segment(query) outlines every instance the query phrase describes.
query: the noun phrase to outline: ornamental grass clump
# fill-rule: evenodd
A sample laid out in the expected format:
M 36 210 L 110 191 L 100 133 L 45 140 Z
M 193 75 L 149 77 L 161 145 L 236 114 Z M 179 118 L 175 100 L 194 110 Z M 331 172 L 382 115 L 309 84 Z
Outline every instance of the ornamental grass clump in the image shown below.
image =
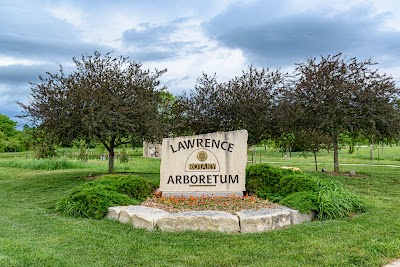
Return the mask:
M 102 219 L 107 213 L 109 207 L 120 205 L 136 205 L 151 195 L 154 187 L 154 185 L 140 177 L 135 176 L 107 175 L 85 184 L 76 188 L 68 195 L 56 203 L 55 210 L 61 212 L 66 215 L 70 216 L 87 218 Z
M 305 212 L 313 211 L 317 213 L 317 218 L 322 219 L 334 219 L 348 216 L 355 213 L 365 211 L 365 204 L 356 196 L 349 191 L 345 189 L 341 183 L 328 177 L 322 179 L 318 177 L 297 171 L 279 169 L 265 164 L 251 165 L 246 170 L 246 188 L 249 195 L 256 195 L 263 198 L 267 198 L 272 201 Z

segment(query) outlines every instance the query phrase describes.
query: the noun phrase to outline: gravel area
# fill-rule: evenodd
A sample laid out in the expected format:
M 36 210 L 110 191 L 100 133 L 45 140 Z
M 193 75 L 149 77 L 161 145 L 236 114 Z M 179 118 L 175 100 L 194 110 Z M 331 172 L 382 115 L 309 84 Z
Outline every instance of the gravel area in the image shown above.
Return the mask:
M 179 212 L 196 211 L 209 210 L 224 211 L 233 214 L 236 212 L 243 210 L 255 210 L 265 208 L 270 208 L 268 209 L 283 207 L 283 206 L 253 196 L 251 197 L 190 197 L 186 198 L 182 197 L 152 197 L 141 203 L 142 206 L 161 209 L 173 213 Z

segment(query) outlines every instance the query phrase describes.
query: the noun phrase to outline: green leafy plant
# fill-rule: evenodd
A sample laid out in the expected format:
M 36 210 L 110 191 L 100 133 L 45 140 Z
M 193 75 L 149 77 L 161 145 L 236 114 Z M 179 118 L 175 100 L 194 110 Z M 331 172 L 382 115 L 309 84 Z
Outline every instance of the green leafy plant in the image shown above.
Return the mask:
M 129 156 L 127 152 L 125 147 L 123 147 L 120 153 L 119 157 L 119 161 L 122 163 L 128 163 L 129 161 Z
M 354 213 L 365 211 L 365 204 L 354 195 L 343 187 L 339 182 L 329 178 L 323 179 L 311 175 L 296 171 L 278 169 L 265 164 L 259 164 L 248 167 L 246 171 L 246 187 L 249 194 L 255 194 L 263 198 L 267 198 L 275 202 L 306 212 L 311 210 L 317 212 L 317 218 L 322 219 L 333 219 L 348 216 Z
M 154 189 L 154 185 L 148 181 L 142 178 L 137 176 L 117 175 L 107 175 L 100 178 L 95 181 L 89 183 L 89 185 L 94 184 L 99 184 L 106 185 L 118 192 L 124 194 L 128 195 L 130 197 L 140 200 L 144 200 L 151 195 Z
M 111 175 L 107 175 L 96 180 L 85 184 L 77 188 L 71 193 L 56 203 L 55 210 L 70 216 L 88 218 L 100 219 L 104 217 L 111 206 L 121 205 L 138 204 L 152 194 L 153 188 L 152 184 L 140 177 L 133 176 Z
M 289 171 L 285 170 L 278 169 L 266 164 L 258 164 L 250 166 L 246 170 L 246 188 L 249 195 L 255 194 L 263 198 L 270 198 L 279 197 L 276 193 L 278 189 L 278 185 L 281 179 L 285 173 L 289 173 Z
M 310 210 L 314 211 L 318 211 L 319 208 L 318 193 L 314 192 L 306 191 L 302 191 L 304 192 L 295 192 L 283 198 L 279 203 L 298 210 L 301 212 L 306 213 L 310 211 Z
M 121 205 L 138 204 L 139 201 L 128 197 L 127 195 L 119 193 L 113 190 L 113 188 L 103 185 L 97 185 L 91 187 L 85 186 L 78 189 L 64 198 L 57 202 L 55 209 L 56 211 L 60 211 L 65 214 L 70 216 L 87 218 L 102 219 L 106 214 L 110 206 Z
M 89 157 L 88 156 L 87 150 L 87 145 L 85 141 L 84 140 L 80 140 L 78 144 L 79 146 L 79 150 L 78 159 L 84 162 L 87 162 Z

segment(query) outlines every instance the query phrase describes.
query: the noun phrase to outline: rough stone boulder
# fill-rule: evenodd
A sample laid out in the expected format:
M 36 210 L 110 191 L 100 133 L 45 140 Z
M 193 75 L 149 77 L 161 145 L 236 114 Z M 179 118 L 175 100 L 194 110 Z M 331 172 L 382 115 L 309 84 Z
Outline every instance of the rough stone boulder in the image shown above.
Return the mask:
M 121 211 L 126 209 L 128 207 L 126 206 L 113 206 L 115 207 L 110 207 L 108 208 L 108 212 L 106 216 L 107 219 L 115 220 L 119 220 L 119 218 Z
M 306 222 L 312 221 L 315 218 L 316 214 L 314 211 L 309 211 L 309 213 L 301 213 L 297 210 L 294 210 L 287 208 L 291 214 L 291 218 L 292 224 L 300 224 Z
M 248 233 L 259 232 L 282 228 L 288 226 L 292 224 L 299 224 L 307 221 L 311 221 L 315 217 L 315 213 L 311 212 L 307 214 L 300 213 L 298 210 L 294 210 L 289 208 L 278 208 L 276 209 L 270 209 L 248 210 L 244 210 L 236 213 L 238 216 L 240 221 L 241 231 L 243 233 Z
M 158 228 L 162 231 L 185 231 L 189 230 L 196 231 L 216 231 L 228 233 L 234 233 L 240 231 L 239 221 L 237 216 L 231 214 L 226 212 L 216 211 L 194 211 L 190 212 L 186 212 L 174 213 L 167 217 L 160 218 L 157 223 Z
M 165 217 L 170 215 L 170 213 L 160 209 L 151 208 L 143 206 L 139 206 L 131 205 L 122 210 L 119 217 L 119 221 L 122 223 L 130 223 L 133 227 L 138 228 L 144 228 L 150 231 L 154 231 L 158 220 Z
M 239 217 L 240 221 L 241 231 L 243 233 L 249 233 L 266 231 L 280 228 L 285 227 L 291 225 L 291 214 L 289 210 L 277 209 L 260 209 L 258 210 L 244 210 L 236 213 Z
M 106 218 L 116 220 L 122 223 L 129 223 L 135 228 L 144 228 L 150 231 L 153 231 L 158 228 L 162 231 L 216 231 L 228 233 L 238 233 L 236 232 L 248 233 L 259 232 L 277 229 L 288 226 L 292 224 L 298 224 L 312 220 L 317 215 L 313 212 L 306 214 L 301 213 L 297 210 L 294 210 L 286 207 L 271 209 L 247 210 L 243 210 L 233 215 L 227 212 L 215 211 L 198 211 L 174 213 L 169 213 L 163 210 L 141 206 L 130 205 L 132 206 L 118 206 L 109 208 Z

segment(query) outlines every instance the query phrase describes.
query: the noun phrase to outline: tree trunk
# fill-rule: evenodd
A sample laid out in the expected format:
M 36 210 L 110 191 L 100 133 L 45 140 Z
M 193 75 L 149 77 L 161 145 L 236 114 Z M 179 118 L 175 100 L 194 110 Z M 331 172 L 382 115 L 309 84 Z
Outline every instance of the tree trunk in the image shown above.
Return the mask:
M 114 157 L 115 155 L 114 148 L 110 148 L 109 155 L 109 171 L 108 169 L 109 174 L 115 173 L 114 172 Z
M 378 161 L 380 161 L 380 157 L 379 144 L 377 149 L 378 155 Z
M 349 145 L 349 149 L 348 153 L 351 154 L 354 152 L 354 143 L 351 141 Z
M 334 139 L 334 172 L 339 173 L 339 167 L 338 150 L 338 139 L 336 136 Z
M 371 142 L 370 147 L 370 160 L 373 161 L 374 159 L 374 144 L 375 143 Z
M 315 170 L 317 171 L 318 170 L 317 165 L 317 158 L 316 151 L 314 151 L 314 155 L 315 165 Z

